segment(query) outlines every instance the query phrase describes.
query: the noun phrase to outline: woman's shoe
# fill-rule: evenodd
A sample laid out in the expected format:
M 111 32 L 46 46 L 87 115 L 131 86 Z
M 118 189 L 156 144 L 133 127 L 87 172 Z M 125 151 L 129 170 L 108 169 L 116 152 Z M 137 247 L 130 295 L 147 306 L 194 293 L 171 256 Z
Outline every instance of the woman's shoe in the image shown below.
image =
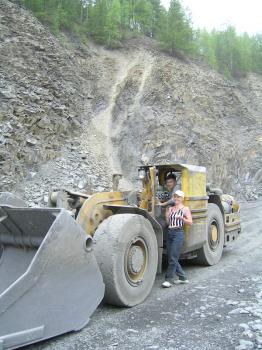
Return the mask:
M 188 284 L 189 282 L 189 281 L 186 277 L 182 278 L 180 276 L 178 280 L 174 280 L 174 282 L 172 283 L 177 284 Z
M 170 282 L 166 281 L 165 280 L 162 284 L 162 287 L 165 288 L 170 288 L 172 286 Z

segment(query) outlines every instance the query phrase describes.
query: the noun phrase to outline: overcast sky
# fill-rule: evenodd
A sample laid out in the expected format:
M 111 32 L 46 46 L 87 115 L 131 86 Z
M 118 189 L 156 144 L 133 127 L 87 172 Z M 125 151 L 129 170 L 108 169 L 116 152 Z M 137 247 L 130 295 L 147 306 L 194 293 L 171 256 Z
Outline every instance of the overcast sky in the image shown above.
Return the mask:
M 223 29 L 226 25 L 231 24 L 235 26 L 238 32 L 248 32 L 249 34 L 262 33 L 262 0 L 247 0 L 249 1 L 239 0 L 181 0 L 182 4 L 191 11 L 192 18 L 194 26 L 202 28 L 205 27 L 209 30 L 214 28 Z M 170 0 L 161 0 L 164 6 L 168 8 Z

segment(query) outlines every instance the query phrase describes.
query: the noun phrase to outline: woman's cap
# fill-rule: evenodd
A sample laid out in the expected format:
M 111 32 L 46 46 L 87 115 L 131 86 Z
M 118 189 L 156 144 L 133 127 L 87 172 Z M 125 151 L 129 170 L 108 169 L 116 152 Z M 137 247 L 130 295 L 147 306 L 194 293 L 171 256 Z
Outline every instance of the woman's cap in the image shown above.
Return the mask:
M 180 197 L 184 198 L 185 196 L 183 191 L 179 190 L 178 190 L 173 194 L 176 195 L 179 197 Z

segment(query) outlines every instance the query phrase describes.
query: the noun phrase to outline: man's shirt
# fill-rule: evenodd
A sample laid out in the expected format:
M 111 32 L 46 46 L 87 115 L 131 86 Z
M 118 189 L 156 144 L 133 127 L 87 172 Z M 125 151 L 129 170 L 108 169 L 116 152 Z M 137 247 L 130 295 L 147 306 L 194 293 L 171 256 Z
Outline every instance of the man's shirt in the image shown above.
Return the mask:
M 173 197 L 173 196 L 177 190 L 180 190 L 180 186 L 178 184 L 172 189 L 173 190 L 169 192 L 169 196 L 166 206 L 171 206 L 175 205 L 175 203 Z

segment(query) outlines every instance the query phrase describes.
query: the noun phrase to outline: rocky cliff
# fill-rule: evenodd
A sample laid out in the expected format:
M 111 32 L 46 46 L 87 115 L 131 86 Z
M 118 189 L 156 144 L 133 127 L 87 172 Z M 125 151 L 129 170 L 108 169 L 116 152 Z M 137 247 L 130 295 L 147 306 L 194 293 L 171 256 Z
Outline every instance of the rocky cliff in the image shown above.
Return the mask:
M 262 77 L 254 74 L 237 81 L 229 81 L 198 60 L 182 61 L 160 53 L 152 39 L 134 39 L 127 42 L 121 50 L 110 51 L 90 43 L 84 45 L 76 38 L 65 34 L 56 38 L 28 12 L 5 0 L 0 0 L 0 156 L 1 174 L 0 191 L 7 190 L 15 191 L 34 204 L 43 204 L 50 189 L 58 187 L 69 187 L 86 191 L 109 189 L 112 172 L 123 172 L 125 179 L 121 185 L 130 187 L 135 182 L 137 165 L 147 162 L 187 162 L 206 166 L 208 170 L 208 180 L 228 191 L 247 198 L 254 192 L 261 195 L 262 170 L 261 125 L 262 103 Z

